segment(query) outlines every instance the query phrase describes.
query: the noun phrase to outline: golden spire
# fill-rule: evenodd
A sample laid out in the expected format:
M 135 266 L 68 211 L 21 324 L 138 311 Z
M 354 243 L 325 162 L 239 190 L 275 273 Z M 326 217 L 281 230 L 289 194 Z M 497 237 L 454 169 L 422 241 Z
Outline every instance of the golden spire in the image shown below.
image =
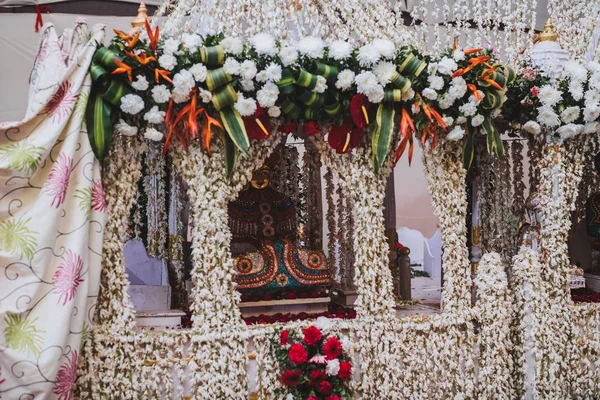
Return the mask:
M 557 35 L 554 28 L 550 17 L 548 19 L 545 25 L 544 24 L 544 29 L 542 33 L 540 34 L 539 39 L 540 42 L 547 41 L 551 41 L 556 42 L 557 40 Z
M 145 21 L 148 20 L 147 9 L 144 2 L 141 2 L 139 7 L 138 10 L 138 15 L 135 17 L 131 23 L 132 28 L 129 33 L 131 35 L 135 34 L 135 33 L 145 25 Z

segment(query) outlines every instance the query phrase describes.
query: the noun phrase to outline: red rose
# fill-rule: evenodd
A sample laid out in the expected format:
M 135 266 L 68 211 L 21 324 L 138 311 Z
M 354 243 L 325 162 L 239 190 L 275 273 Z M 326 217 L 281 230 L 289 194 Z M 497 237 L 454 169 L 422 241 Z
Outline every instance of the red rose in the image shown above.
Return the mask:
M 292 122 L 288 122 L 284 124 L 283 125 L 280 130 L 282 134 L 288 134 L 295 133 L 297 129 L 297 127 L 296 123 Z
M 321 332 L 318 328 L 314 326 L 310 326 L 310 327 L 304 330 L 304 342 L 308 344 L 309 345 L 314 346 L 320 341 L 322 337 L 322 333 Z
M 327 380 L 328 376 L 325 371 L 321 370 L 314 370 L 310 373 L 309 377 L 311 381 L 311 385 L 315 385 L 315 386 L 320 382 L 326 380 Z
M 319 386 L 319 391 L 325 395 L 327 395 L 331 393 L 333 388 L 332 389 L 332 385 L 328 382 L 326 381 L 322 381 Z
M 332 396 L 328 396 L 325 400 L 340 400 L 340 398 L 339 397 L 335 395 L 330 395 Z
M 339 371 L 337 376 L 342 380 L 346 380 L 351 377 L 352 371 L 352 366 L 350 362 L 342 361 L 339 366 Z
M 303 123 L 303 131 L 306 136 L 313 136 L 319 133 L 319 129 L 318 125 L 314 122 L 310 121 Z
M 293 387 L 297 386 L 300 382 L 300 378 L 303 372 L 299 371 L 294 371 L 289 369 L 282 373 L 282 374 L 280 378 L 282 383 L 284 386 Z
M 289 332 L 288 330 L 284 330 L 280 332 L 280 342 L 281 346 L 285 346 L 287 343 L 288 338 L 289 334 Z
M 537 97 L 539 93 L 539 90 L 537 86 L 535 86 L 530 89 L 530 91 L 531 95 L 535 97 Z
M 289 359 L 294 363 L 298 365 L 305 363 L 308 357 L 306 350 L 302 344 L 297 343 L 297 344 L 292 345 L 288 353 Z
M 341 353 L 342 349 L 342 345 L 336 337 L 332 336 L 332 337 L 328 338 L 323 347 L 323 352 L 327 359 L 330 360 L 336 359 Z

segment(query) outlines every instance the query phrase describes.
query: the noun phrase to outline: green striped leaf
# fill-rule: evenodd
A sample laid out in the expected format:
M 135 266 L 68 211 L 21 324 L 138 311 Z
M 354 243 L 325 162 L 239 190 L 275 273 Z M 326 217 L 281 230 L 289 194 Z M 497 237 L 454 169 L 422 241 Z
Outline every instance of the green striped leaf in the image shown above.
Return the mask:
M 249 147 L 249 141 L 243 120 L 240 114 L 235 110 L 227 107 L 226 109 L 219 111 L 223 125 L 229 136 L 238 149 L 243 153 L 247 154 Z
M 389 152 L 393 133 L 395 112 L 394 106 L 389 104 L 385 104 L 381 103 L 378 108 L 376 118 L 376 127 L 373 133 L 372 140 L 372 144 L 373 158 L 375 170 L 378 173 L 386 158 Z
M 92 93 L 86 108 L 86 123 L 89 140 L 93 151 L 97 159 L 102 161 L 111 147 L 113 130 L 111 119 L 111 115 L 112 107 L 100 96 L 96 93 Z
M 467 127 L 467 139 L 464 146 L 463 153 L 463 163 L 465 170 L 469 170 L 472 164 L 474 157 L 474 132 L 469 132 Z
M 224 156 L 226 169 L 228 177 L 231 177 L 232 173 L 236 166 L 238 161 L 239 154 L 239 150 L 235 144 L 228 135 L 222 135 L 224 146 Z

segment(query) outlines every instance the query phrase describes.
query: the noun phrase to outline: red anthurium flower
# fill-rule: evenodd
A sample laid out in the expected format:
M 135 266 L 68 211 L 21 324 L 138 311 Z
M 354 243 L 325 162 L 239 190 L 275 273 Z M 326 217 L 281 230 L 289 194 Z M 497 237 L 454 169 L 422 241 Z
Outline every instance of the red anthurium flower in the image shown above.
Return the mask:
M 306 350 L 302 344 L 298 343 L 293 345 L 292 345 L 288 353 L 289 359 L 295 364 L 299 365 L 304 363 L 307 361 L 308 355 Z
M 358 146 L 364 135 L 364 131 L 362 128 L 354 127 L 350 119 L 345 119 L 341 125 L 333 125 L 328 136 L 328 143 L 339 155 L 350 151 Z
M 303 131 L 306 136 L 313 136 L 319 133 L 319 129 L 318 125 L 314 122 L 312 121 L 308 121 L 303 124 Z
M 270 123 L 270 119 L 268 115 L 261 106 L 257 106 L 257 108 L 254 114 L 250 116 L 243 117 L 244 123 L 249 139 L 260 140 L 267 138 L 270 134 L 271 127 Z
M 341 363 L 340 361 L 340 366 L 339 371 L 337 376 L 342 380 L 346 380 L 350 378 L 352 373 L 352 367 L 351 363 L 346 361 L 342 361 Z
M 314 326 L 311 326 L 304 330 L 304 342 L 310 346 L 314 346 L 320 341 L 322 337 L 322 333 L 321 332 L 318 328 Z
M 297 386 L 300 382 L 300 378 L 303 372 L 299 371 L 291 370 L 288 369 L 282 373 L 281 378 L 280 376 L 281 381 L 284 386 L 293 387 Z
M 320 381 L 319 388 L 320 392 L 324 394 L 325 395 L 329 395 L 332 391 L 333 389 L 332 384 L 326 381 L 322 381 L 321 383 Z
M 355 125 L 360 128 L 363 128 L 369 123 L 368 110 L 369 103 L 366 97 L 362 94 L 357 94 L 351 99 L 349 108 L 352 118 Z
M 323 352 L 328 360 L 332 360 L 336 358 L 340 355 L 342 350 L 342 346 L 338 339 L 334 336 L 328 338 L 323 347 Z
M 285 346 L 287 343 L 289 335 L 289 331 L 288 330 L 284 330 L 280 332 L 280 342 L 281 346 Z

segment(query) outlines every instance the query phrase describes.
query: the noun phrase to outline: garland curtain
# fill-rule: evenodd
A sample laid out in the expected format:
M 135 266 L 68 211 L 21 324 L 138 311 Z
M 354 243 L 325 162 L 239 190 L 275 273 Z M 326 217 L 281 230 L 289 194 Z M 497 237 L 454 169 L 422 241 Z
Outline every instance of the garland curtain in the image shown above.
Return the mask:
M 25 119 L 19 122 L 0 123 L 0 398 L 16 398 L 69 399 L 72 394 L 81 344 L 90 330 L 99 284 L 102 244 L 106 214 L 99 164 L 94 157 L 83 121 L 85 108 L 91 85 L 88 69 L 98 42 L 102 42 L 104 35 L 103 27 L 90 32 L 86 24 L 80 23 L 59 37 L 52 24 L 45 26 L 41 33 L 41 43 L 31 75 L 28 106 Z

